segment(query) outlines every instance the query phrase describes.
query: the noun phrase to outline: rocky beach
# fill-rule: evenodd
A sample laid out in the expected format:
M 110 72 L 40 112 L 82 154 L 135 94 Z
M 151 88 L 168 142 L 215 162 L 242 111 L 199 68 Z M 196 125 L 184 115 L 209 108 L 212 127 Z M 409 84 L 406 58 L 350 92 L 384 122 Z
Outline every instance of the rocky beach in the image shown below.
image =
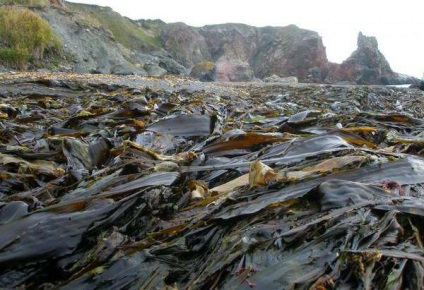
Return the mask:
M 423 93 L 419 89 L 373 86 L 263 83 L 265 82 L 206 83 L 185 77 L 157 77 L 32 73 L 17 73 L 0 75 L 0 124 L 2 128 L 0 151 L 0 288 L 63 289 L 292 289 L 366 288 L 371 284 L 379 287 L 419 289 L 423 287 L 424 146 Z
M 258 27 L 233 23 L 195 27 L 180 23 L 166 23 L 160 20 L 133 20 L 122 16 L 108 7 L 71 3 L 61 0 L 0 0 L 0 289 L 371 289 L 424 289 L 424 83 L 417 78 L 393 71 L 378 45 L 377 38 L 358 33 L 356 50 L 342 63 L 330 63 L 320 33 L 291 25 L 280 27 Z

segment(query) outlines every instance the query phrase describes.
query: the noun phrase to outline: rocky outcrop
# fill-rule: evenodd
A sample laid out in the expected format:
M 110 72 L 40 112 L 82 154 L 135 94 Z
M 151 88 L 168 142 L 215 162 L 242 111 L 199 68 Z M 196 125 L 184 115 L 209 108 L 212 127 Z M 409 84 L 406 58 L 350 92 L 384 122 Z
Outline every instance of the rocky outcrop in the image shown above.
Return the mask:
M 216 67 L 215 63 L 208 61 L 201 61 L 203 62 L 196 63 L 194 67 L 192 69 L 190 73 L 190 76 L 198 79 L 201 81 L 209 82 L 217 80 L 216 79 Z
M 49 22 L 63 43 L 63 49 L 69 70 L 80 72 L 163 75 L 168 74 L 187 74 L 205 81 L 250 81 L 257 78 L 264 79 L 271 76 L 279 78 L 294 76 L 301 82 L 368 84 L 382 84 L 419 83 L 418 79 L 393 72 L 388 62 L 380 51 L 375 37 L 368 37 L 360 33 L 358 37 L 358 47 L 347 60 L 339 65 L 328 61 L 322 39 L 318 33 L 291 25 L 284 27 L 255 27 L 242 24 L 231 24 L 210 25 L 198 28 L 181 23 L 167 24 L 158 20 L 144 20 L 134 21 L 119 15 L 111 9 L 97 6 L 72 3 L 67 3 L 65 9 L 56 6 L 66 3 L 62 0 L 50 0 L 53 5 L 38 12 Z
M 196 63 L 204 61 L 214 61 L 216 68 L 216 81 L 247 81 L 257 78 L 262 79 L 274 75 L 281 77 L 296 76 L 300 82 L 315 82 L 365 84 L 387 84 L 418 83 L 418 79 L 397 73 L 392 70 L 387 60 L 378 48 L 378 43 L 376 37 L 369 37 L 359 33 L 357 44 L 357 48 L 348 59 L 341 64 L 332 63 L 328 61 L 322 39 L 317 32 L 302 29 L 294 25 L 283 27 L 266 27 L 260 28 L 239 24 L 232 24 L 210 25 L 200 28 L 191 27 L 184 24 L 169 24 L 162 34 L 164 48 L 178 61 L 190 69 Z
M 360 32 L 358 36 L 357 44 L 357 48 L 348 59 L 343 62 L 333 73 L 334 75 L 334 79 L 338 81 L 349 80 L 357 84 L 381 84 L 388 83 L 397 76 L 392 70 L 389 64 L 382 53 L 378 50 L 378 43 L 375 37 L 369 37 L 365 36 Z
M 224 24 L 220 25 L 211 25 L 200 28 L 199 31 L 205 39 L 212 58 L 216 62 L 217 80 L 222 81 L 251 81 L 254 77 L 254 71 L 251 65 L 251 60 L 255 53 L 257 44 L 257 28 L 241 24 Z
M 397 73 L 392 70 L 389 63 L 379 49 L 376 37 L 366 36 L 359 32 L 357 42 L 357 48 L 346 61 L 340 64 L 329 63 L 328 66 L 329 75 L 326 81 L 332 83 L 337 83 L 339 82 L 355 84 L 378 84 L 382 85 L 395 84 L 417 84 L 419 80 L 413 77 Z
M 263 78 L 272 75 L 283 77 L 296 75 L 302 81 L 323 81 L 327 75 L 327 59 L 325 49 L 318 33 L 300 28 L 294 25 L 283 27 L 269 27 L 259 28 L 241 24 L 231 24 L 211 25 L 200 28 L 195 28 L 178 23 L 169 25 L 162 34 L 162 39 L 166 50 L 170 52 L 173 57 L 181 63 L 189 67 L 198 62 L 213 60 L 216 65 L 216 76 L 218 81 L 249 81 L 256 77 Z
M 285 27 L 269 27 L 261 29 L 258 42 L 258 50 L 253 60 L 253 64 L 255 71 L 255 77 L 262 78 L 275 74 L 281 77 L 293 76 L 297 76 L 300 81 L 311 81 L 311 78 L 319 82 L 325 79 L 327 73 L 326 68 L 327 62 L 326 52 L 320 36 L 315 32 L 309 30 L 301 29 L 293 25 Z M 312 74 L 313 70 L 317 73 Z
M 70 70 L 81 73 L 89 72 L 104 73 L 112 73 L 116 71 L 124 71 L 140 74 L 147 74 L 141 65 L 130 63 L 128 59 L 134 58 L 135 54 L 121 45 L 112 40 L 110 35 L 100 27 L 89 26 L 76 14 L 62 12 L 58 13 L 54 8 L 40 12 L 43 18 L 47 19 L 50 24 L 55 30 L 63 45 L 63 52 L 69 63 L 66 65 Z
M 206 41 L 202 35 L 198 31 L 198 30 L 183 23 L 175 23 L 164 26 L 161 37 L 163 48 L 171 54 L 174 59 L 186 67 L 189 68 L 193 67 L 198 62 L 211 60 L 211 58 Z
M 60 68 L 62 70 L 72 71 L 80 73 L 110 73 L 124 75 L 136 74 L 139 75 L 151 75 L 158 76 L 169 74 L 179 75 L 186 73 L 186 68 L 169 55 L 170 54 L 162 49 L 146 53 L 141 50 L 135 50 L 125 46 L 117 41 L 112 32 L 99 25 L 92 19 L 87 19 L 80 11 L 74 12 L 75 7 L 78 7 L 84 4 L 67 3 L 67 9 L 57 8 L 51 8 L 36 10 L 40 15 L 49 22 L 61 41 L 64 58 Z M 95 6 L 88 6 L 93 10 L 102 8 Z M 107 13 L 106 8 L 101 11 Z M 110 8 L 109 10 L 114 13 Z

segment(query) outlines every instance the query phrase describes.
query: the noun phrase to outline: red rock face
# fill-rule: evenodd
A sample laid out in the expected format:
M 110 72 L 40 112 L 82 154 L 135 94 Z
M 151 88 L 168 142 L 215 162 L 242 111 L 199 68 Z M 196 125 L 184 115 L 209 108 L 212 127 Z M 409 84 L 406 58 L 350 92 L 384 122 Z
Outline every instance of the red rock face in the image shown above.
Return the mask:
M 375 37 L 368 37 L 359 32 L 357 44 L 358 45 L 357 50 L 354 51 L 350 57 L 337 67 L 337 65 L 331 72 L 331 77 L 333 81 L 347 81 L 358 84 L 385 84 L 392 83 L 397 76 L 396 72 L 393 72 L 389 64 L 382 53 L 379 50 L 377 41 Z
M 182 24 L 172 24 L 165 28 L 162 37 L 164 47 L 178 61 L 189 68 L 199 61 L 211 60 L 216 62 L 217 74 L 217 80 L 226 81 L 246 81 L 251 80 L 255 77 L 262 78 L 272 75 L 277 75 L 281 77 L 296 76 L 302 81 L 321 81 L 327 76 L 327 58 L 321 37 L 315 32 L 298 28 L 293 25 L 285 27 L 270 27 L 260 28 L 239 24 L 230 24 L 206 26 L 198 29 Z
M 312 78 L 316 78 L 318 82 L 325 77 L 325 71 L 327 63 L 326 51 L 321 38 L 316 32 L 300 29 L 295 26 L 290 26 L 281 28 L 268 28 L 261 36 L 261 46 L 254 60 L 255 75 L 260 78 L 263 78 L 270 75 L 278 75 L 282 77 L 291 76 L 297 76 L 300 81 L 306 81 Z
M 161 35 L 163 47 L 166 50 L 171 54 L 173 58 L 186 67 L 191 69 L 197 62 L 212 60 L 208 50 L 206 41 L 196 28 L 187 25 L 183 23 L 175 23 L 173 24 L 167 24 L 164 28 Z
M 253 79 L 254 75 L 251 67 L 248 62 L 235 59 L 228 58 L 223 56 L 216 64 L 216 80 L 221 81 L 249 81 Z
M 294 25 L 283 27 L 265 27 L 259 28 L 241 24 L 232 24 L 212 25 L 199 28 L 190 27 L 184 24 L 171 24 L 166 26 L 162 34 L 164 48 L 179 62 L 190 69 L 198 62 L 211 61 L 216 64 L 216 78 L 220 81 L 249 81 L 256 77 L 261 79 L 274 75 L 281 77 L 296 76 L 300 82 L 325 82 L 329 83 L 346 82 L 354 84 L 394 84 L 405 81 L 399 75 L 392 71 L 389 64 L 378 48 L 376 37 L 368 37 L 359 32 L 358 47 L 347 60 L 340 64 L 330 63 L 327 58 L 326 51 L 321 38 L 316 32 L 299 28 Z

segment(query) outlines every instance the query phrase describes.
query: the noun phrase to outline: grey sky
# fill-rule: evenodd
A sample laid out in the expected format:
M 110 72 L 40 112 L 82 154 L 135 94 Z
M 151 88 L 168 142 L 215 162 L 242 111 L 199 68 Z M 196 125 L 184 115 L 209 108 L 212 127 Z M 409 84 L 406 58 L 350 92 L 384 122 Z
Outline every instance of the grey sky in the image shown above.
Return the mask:
M 338 1 L 334 0 L 293 0 L 289 1 L 267 0 L 256 1 L 220 0 L 209 1 L 181 0 L 151 0 L 147 1 L 125 0 L 71 0 L 70 2 L 86 3 L 112 7 L 116 11 L 125 16 L 135 19 L 160 19 L 166 22 L 183 22 L 195 26 L 233 22 L 234 23 L 243 23 L 256 26 L 284 26 L 295 23 L 299 27 L 316 31 L 322 36 L 329 60 L 339 63 L 347 58 L 356 48 L 356 39 L 359 31 L 368 36 L 376 36 L 379 43 L 379 47 L 395 71 L 415 76 L 421 78 L 424 72 L 424 1 L 420 0 L 385 1 L 375 0 Z

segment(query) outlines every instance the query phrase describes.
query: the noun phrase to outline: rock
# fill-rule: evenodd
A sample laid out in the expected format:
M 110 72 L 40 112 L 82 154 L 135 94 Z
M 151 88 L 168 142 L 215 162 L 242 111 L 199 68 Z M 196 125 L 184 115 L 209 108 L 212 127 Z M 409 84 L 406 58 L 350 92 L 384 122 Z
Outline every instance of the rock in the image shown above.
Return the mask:
M 3 73 L 8 71 L 8 69 L 4 66 L 0 64 L 0 73 Z
M 302 29 L 294 25 L 290 25 L 285 27 L 266 27 L 260 29 L 257 51 L 252 61 L 254 67 L 255 75 L 260 78 L 263 78 L 274 74 L 282 76 L 297 76 L 301 82 L 310 81 L 309 77 L 313 68 L 319 72 L 316 82 L 321 82 L 326 78 L 328 61 L 322 39 L 316 32 L 308 30 Z
M 63 0 L 49 0 L 52 5 L 55 5 L 64 7 L 65 5 L 65 1 Z
M 145 75 L 146 71 L 142 68 L 147 64 L 154 65 L 151 69 L 155 75 L 172 74 L 185 74 L 186 68 L 173 59 L 167 52 L 157 47 L 157 51 L 149 51 L 145 54 L 141 49 L 142 45 L 140 43 L 140 50 L 135 49 L 129 48 L 118 42 L 110 32 L 102 27 L 92 23 L 93 19 L 89 20 L 85 18 L 86 13 L 80 12 L 86 10 L 104 14 L 119 18 L 121 16 L 110 9 L 96 6 L 86 6 L 82 4 L 67 3 L 67 13 L 57 9 L 44 9 L 37 12 L 47 20 L 61 40 L 63 53 L 68 63 L 64 62 L 61 66 L 70 66 L 72 71 L 80 73 L 86 73 L 90 72 L 99 73 L 130 74 Z M 127 19 L 128 23 L 123 21 L 129 25 L 137 25 Z
M 395 73 L 395 78 L 389 80 L 390 84 L 397 85 L 406 84 L 410 84 L 414 86 L 415 86 L 419 85 L 420 81 L 419 79 L 408 75 L 397 73 Z
M 218 81 L 228 81 L 232 82 L 239 81 L 251 81 L 254 77 L 253 71 L 248 62 L 243 61 L 235 59 L 231 59 L 226 57 L 222 57 L 224 58 L 219 59 L 216 65 L 216 73 Z
M 54 67 L 66 67 L 65 71 L 84 73 L 90 72 L 101 73 L 112 73 L 125 75 L 134 74 L 149 74 L 158 76 L 166 74 L 185 75 L 190 71 L 193 76 L 206 81 L 214 80 L 223 81 L 251 81 L 255 79 L 264 79 L 271 76 L 295 76 L 301 82 L 363 84 L 413 84 L 418 87 L 420 80 L 394 72 L 385 58 L 379 50 L 376 38 L 364 36 L 361 32 L 358 36 L 357 48 L 348 59 L 341 64 L 332 63 L 328 61 L 322 39 L 318 33 L 291 25 L 283 27 L 255 27 L 242 24 L 228 24 L 210 25 L 198 28 L 181 23 L 168 24 L 159 20 L 142 20 L 134 21 L 121 16 L 110 8 L 66 2 L 66 10 L 48 7 L 34 11 L 47 20 L 63 44 L 61 63 Z M 199 64 L 215 63 L 215 69 L 207 70 Z M 63 6 L 66 1 L 60 0 L 50 0 L 50 4 Z
M 397 76 L 393 71 L 382 53 L 378 50 L 378 43 L 376 37 L 369 37 L 365 36 L 360 32 L 358 35 L 357 48 L 348 59 L 343 62 L 339 67 L 332 71 L 335 81 L 339 81 L 350 80 L 357 84 L 390 84 L 392 79 L 393 79 Z
M 272 76 L 266 78 L 262 81 L 269 83 L 289 84 L 297 84 L 298 82 L 298 81 L 297 77 L 292 76 L 290 77 L 280 77 L 276 75 L 272 75 Z
M 215 63 L 208 61 L 204 61 L 195 64 L 190 73 L 190 76 L 198 79 L 201 81 L 209 82 L 217 80 L 216 79 L 216 75 L 217 77 L 216 71 L 216 67 Z
M 167 70 L 163 68 L 158 65 L 153 63 L 154 64 L 146 64 L 144 67 L 144 68 L 148 74 L 148 75 L 155 76 L 162 76 L 167 74 Z
M 327 58 L 321 37 L 315 32 L 299 28 L 293 25 L 285 27 L 269 27 L 259 28 L 241 24 L 232 24 L 210 25 L 200 28 L 190 27 L 181 23 L 166 25 L 161 35 L 164 47 L 176 60 L 187 67 L 193 67 L 196 63 L 214 60 L 217 68 L 217 80 L 226 81 L 248 81 L 256 77 L 263 78 L 274 74 L 281 75 L 296 76 L 302 80 L 321 82 L 327 75 Z
M 166 55 L 162 53 L 155 53 L 157 64 L 160 67 L 166 70 L 168 75 L 169 74 L 176 75 L 181 75 L 186 74 L 187 69 L 182 65 L 179 63 L 174 59 L 168 55 Z
M 111 69 L 111 73 L 117 75 L 145 75 L 148 73 L 142 69 L 126 66 L 121 65 L 117 65 Z
M 104 74 L 108 73 L 104 70 L 100 68 L 95 68 L 97 69 L 93 69 L 89 71 L 89 73 L 94 74 Z
M 193 67 L 195 63 L 211 59 L 211 57 L 204 38 L 196 28 L 187 25 L 183 23 L 174 23 L 172 24 L 167 24 L 164 28 L 160 36 L 162 41 L 163 48 L 168 51 L 175 60 L 188 68 Z
M 310 68 L 318 68 L 325 71 L 327 60 L 324 47 L 320 36 L 315 32 L 298 28 L 297 26 L 292 25 L 285 27 L 266 27 L 260 28 L 239 24 L 224 24 L 222 25 L 212 25 L 201 28 L 200 32 L 205 39 L 211 52 L 212 58 L 217 60 L 218 79 L 225 80 L 232 80 L 241 81 L 255 77 L 260 78 L 264 78 L 271 75 L 293 75 L 298 77 L 303 81 L 307 80 Z M 243 70 L 245 73 L 228 73 L 235 70 Z M 326 76 L 324 71 L 322 78 Z M 238 75 L 242 78 L 237 79 Z
M 421 81 L 419 84 L 419 89 L 424 91 L 424 81 Z

